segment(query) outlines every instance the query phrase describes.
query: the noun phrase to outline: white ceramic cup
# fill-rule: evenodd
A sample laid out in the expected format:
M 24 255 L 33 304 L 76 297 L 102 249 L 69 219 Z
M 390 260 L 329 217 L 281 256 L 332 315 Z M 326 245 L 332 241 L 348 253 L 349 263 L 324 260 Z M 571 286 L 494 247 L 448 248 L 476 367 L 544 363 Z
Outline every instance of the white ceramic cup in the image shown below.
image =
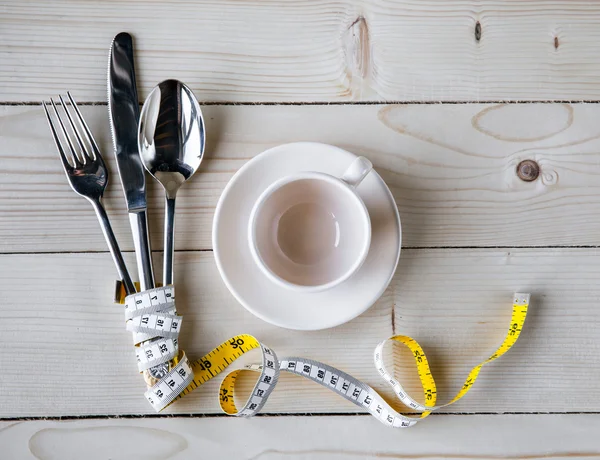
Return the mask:
M 372 169 L 372 163 L 364 157 L 357 157 L 340 178 L 325 173 L 307 172 L 290 175 L 275 182 L 262 193 L 253 207 L 249 221 L 248 236 L 251 253 L 257 265 L 271 280 L 287 288 L 302 291 L 320 291 L 329 289 L 347 280 L 361 267 L 368 253 L 371 239 L 371 224 L 368 211 L 355 189 Z

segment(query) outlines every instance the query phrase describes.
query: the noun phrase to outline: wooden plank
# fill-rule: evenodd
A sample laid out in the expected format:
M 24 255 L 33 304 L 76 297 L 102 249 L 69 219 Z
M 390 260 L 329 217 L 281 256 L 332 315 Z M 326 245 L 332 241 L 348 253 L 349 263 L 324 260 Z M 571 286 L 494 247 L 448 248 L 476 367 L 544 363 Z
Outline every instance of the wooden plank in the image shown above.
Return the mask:
M 0 277 L 7 286 L 24 286 L 8 293 L 1 306 L 0 339 L 0 366 L 7 371 L 0 379 L 0 417 L 154 413 L 143 396 L 145 385 L 137 373 L 130 333 L 125 331 L 123 307 L 112 303 L 115 273 L 109 254 L 59 254 L 55 255 L 22 255 L 0 256 Z M 176 252 L 175 273 L 179 311 L 185 318 L 180 344 L 191 359 L 197 359 L 230 337 L 242 333 L 250 333 L 276 350 L 280 357 L 300 353 L 345 369 L 351 369 L 358 378 L 366 379 L 375 372 L 372 363 L 372 349 L 380 339 L 392 334 L 391 321 L 392 299 L 388 293 L 365 315 L 353 322 L 331 331 L 313 332 L 288 331 L 268 324 L 254 317 L 235 301 L 220 279 L 211 253 Z M 276 393 L 269 400 L 267 412 L 293 412 L 328 411 L 356 412 L 355 406 L 301 378 L 287 375 L 282 377 Z M 220 379 L 215 379 L 168 409 L 168 413 L 220 413 L 217 396 Z M 291 404 L 286 393 L 296 395 L 307 400 Z M 241 363 L 255 362 L 258 354 L 253 354 Z M 382 382 L 374 382 L 379 389 L 383 388 Z M 36 289 L 25 288 L 33 282 Z M 128 257 L 128 263 L 133 264 L 133 257 Z
M 391 189 L 401 211 L 404 247 L 597 245 L 600 232 L 600 163 L 597 156 L 600 149 L 600 106 L 592 104 L 562 105 L 558 104 L 474 105 L 306 106 L 204 106 L 209 141 L 201 172 L 181 190 L 178 202 L 176 248 L 181 249 L 210 249 L 213 211 L 226 182 L 245 162 L 269 147 L 288 142 L 313 140 L 333 144 L 370 158 Z M 107 250 L 94 215 L 87 202 L 74 194 L 67 185 L 41 108 L 27 107 L 0 107 L 0 161 L 3 167 L 0 182 L 0 252 Z M 119 240 L 123 249 L 133 249 L 124 201 L 112 154 L 106 107 L 82 107 L 114 173 L 105 201 Z M 163 190 L 149 179 L 150 215 L 154 250 L 162 247 Z M 527 159 L 536 161 L 542 171 L 538 180 L 526 183 L 515 174 L 518 163 Z
M 597 434 L 600 429 L 600 415 L 487 415 L 483 416 L 448 416 L 432 417 L 421 425 L 407 430 L 388 430 L 370 417 L 263 417 L 247 420 L 220 418 L 182 418 L 51 421 L 0 422 L 0 444 L 6 457 L 25 460 L 78 460 L 82 458 L 93 460 L 136 458 L 169 459 L 201 458 L 227 458 L 271 460 L 284 458 L 314 460 L 318 459 L 349 460 L 390 458 L 397 459 L 530 459 L 552 458 L 558 460 L 593 460 L 600 456 Z
M 596 295 L 600 259 L 596 250 L 574 249 L 509 249 L 505 250 L 424 250 L 404 251 L 392 286 L 395 309 L 394 333 L 408 335 L 417 339 L 427 354 L 438 389 L 439 404 L 450 401 L 462 386 L 471 368 L 489 357 L 505 337 L 510 321 L 510 292 L 530 292 L 532 296 L 531 307 L 521 337 L 509 354 L 484 368 L 473 390 L 462 400 L 450 407 L 450 411 L 479 412 L 497 412 L 598 411 L 585 401 L 573 396 L 575 392 L 600 395 L 600 388 L 592 383 L 598 378 L 590 377 L 590 363 L 595 362 L 600 349 Z M 414 366 L 396 365 L 396 375 L 400 381 L 408 381 L 415 396 L 420 394 Z M 411 353 L 398 353 L 397 360 L 406 363 Z
M 320 360 L 348 372 L 382 392 L 400 410 L 404 409 L 383 385 L 372 362 L 373 349 L 379 341 L 395 333 L 408 334 L 420 341 L 429 357 L 438 386 L 440 402 L 445 402 L 462 384 L 470 368 L 491 353 L 502 339 L 508 327 L 513 291 L 532 291 L 532 308 L 521 339 L 509 353 L 483 370 L 479 381 L 465 398 L 445 410 L 452 413 L 600 411 L 600 387 L 588 383 L 600 380 L 597 303 L 599 267 L 596 251 L 578 249 L 446 250 L 403 250 L 398 272 L 383 298 L 365 314 L 342 327 L 316 332 L 290 331 L 271 326 L 253 317 L 235 302 L 220 280 L 210 252 L 177 252 L 175 272 L 179 309 L 186 318 L 181 343 L 191 358 L 197 358 L 229 337 L 241 333 L 251 333 L 277 351 L 279 357 L 298 355 Z M 150 413 L 150 407 L 142 396 L 143 382 L 136 372 L 129 334 L 124 330 L 121 306 L 111 304 L 114 270 L 108 254 L 0 255 L 0 277 L 8 288 L 0 308 L 0 369 L 0 417 L 138 414 Z M 265 413 L 356 412 L 358 408 L 325 389 L 297 376 L 285 375 L 265 408 Z M 219 413 L 216 382 L 212 382 L 172 406 L 165 413 Z M 397 375 L 411 394 L 420 397 L 412 360 L 400 352 L 389 355 Z
M 141 95 L 146 95 L 154 84 L 170 76 L 188 82 L 201 100 L 210 101 L 421 101 L 568 100 L 600 99 L 600 69 L 597 58 L 600 35 L 600 9 L 597 2 L 540 0 L 495 2 L 429 0 L 421 2 L 404 0 L 323 2 L 312 0 L 297 2 L 275 1 L 246 3 L 238 0 L 189 2 L 183 1 L 158 2 L 151 0 L 89 3 L 83 0 L 63 0 L 51 2 L 25 0 L 0 3 L 2 38 L 0 57 L 0 101 L 38 101 L 68 87 L 81 95 L 81 100 L 106 101 L 106 60 L 111 38 L 123 29 L 135 34 Z

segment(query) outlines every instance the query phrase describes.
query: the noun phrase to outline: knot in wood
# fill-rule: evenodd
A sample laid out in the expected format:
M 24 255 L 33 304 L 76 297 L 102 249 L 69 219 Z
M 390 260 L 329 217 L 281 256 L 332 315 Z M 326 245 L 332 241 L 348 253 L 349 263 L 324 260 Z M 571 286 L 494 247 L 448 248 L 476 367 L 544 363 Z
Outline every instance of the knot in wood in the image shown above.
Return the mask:
M 524 181 L 527 182 L 535 181 L 539 176 L 540 172 L 539 164 L 533 160 L 522 160 L 517 166 L 516 172 L 519 178 Z

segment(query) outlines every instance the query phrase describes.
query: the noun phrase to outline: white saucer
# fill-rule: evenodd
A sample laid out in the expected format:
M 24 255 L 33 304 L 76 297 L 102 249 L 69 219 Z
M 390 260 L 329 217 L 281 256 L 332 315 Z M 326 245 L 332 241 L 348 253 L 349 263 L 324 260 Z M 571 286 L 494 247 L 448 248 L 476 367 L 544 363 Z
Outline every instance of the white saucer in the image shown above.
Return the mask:
M 217 265 L 225 284 L 237 300 L 249 311 L 265 321 L 281 327 L 300 330 L 315 330 L 333 327 L 349 321 L 366 311 L 383 293 L 393 277 L 399 258 L 401 246 L 401 232 L 400 219 L 394 199 L 386 184 L 375 171 L 370 172 L 357 189 L 369 212 L 372 226 L 372 239 L 368 256 L 361 268 L 347 281 L 327 291 L 301 293 L 279 286 L 266 277 L 256 265 L 250 251 L 247 234 L 249 217 L 254 204 L 263 191 L 275 181 L 290 174 L 305 171 L 318 171 L 340 177 L 357 156 L 334 146 L 318 143 L 302 142 L 282 145 L 266 151 L 246 163 L 234 176 L 226 187 L 218 203 L 213 224 L 213 247 Z

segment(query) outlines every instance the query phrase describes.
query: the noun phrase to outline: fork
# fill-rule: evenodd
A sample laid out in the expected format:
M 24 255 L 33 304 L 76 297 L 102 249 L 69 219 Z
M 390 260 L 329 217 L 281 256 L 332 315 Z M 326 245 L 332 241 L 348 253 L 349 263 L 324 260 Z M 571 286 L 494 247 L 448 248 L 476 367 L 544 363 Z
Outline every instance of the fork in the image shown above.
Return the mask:
M 62 118 L 53 99 L 49 99 L 62 134 L 63 141 L 57 131 L 55 124 L 49 112 L 47 102 L 43 102 L 43 107 L 70 186 L 76 193 L 85 198 L 91 203 L 95 211 L 118 272 L 127 293 L 131 294 L 136 292 L 134 284 L 129 274 L 105 209 L 102 203 L 102 198 L 108 182 L 108 171 L 103 160 L 96 142 L 75 101 L 69 91 L 67 94 L 71 107 L 70 111 L 61 94 L 59 96 L 61 105 L 68 121 L 69 129 L 65 128 L 64 114 Z M 68 146 L 70 162 L 65 151 L 64 140 Z M 72 139 L 73 134 L 79 147 L 77 150 Z M 76 114 L 74 119 L 71 112 Z

